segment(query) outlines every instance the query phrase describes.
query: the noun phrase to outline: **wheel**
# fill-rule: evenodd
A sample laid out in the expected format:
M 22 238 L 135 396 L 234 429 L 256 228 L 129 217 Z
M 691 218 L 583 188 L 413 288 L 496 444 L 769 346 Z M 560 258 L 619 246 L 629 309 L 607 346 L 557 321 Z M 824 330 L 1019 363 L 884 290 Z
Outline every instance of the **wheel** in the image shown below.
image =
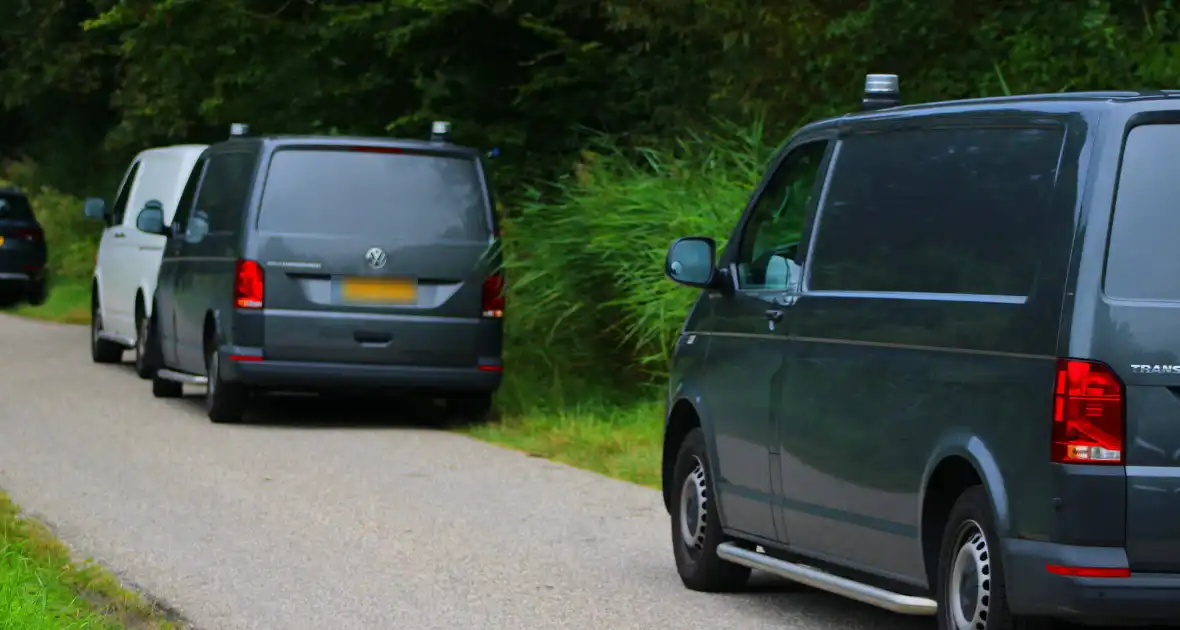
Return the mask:
M 135 348 L 135 369 L 140 378 L 148 379 L 153 376 L 160 363 L 160 351 L 154 317 L 146 317 L 140 312 L 137 317 L 137 338 Z
M 97 299 L 92 306 L 91 337 L 92 362 L 107 364 L 121 362 L 125 348 L 117 343 L 102 338 L 98 335 L 102 330 L 101 312 Z
M 154 374 L 151 378 L 152 384 L 152 393 L 155 398 L 180 398 L 183 394 L 183 386 L 181 383 L 160 378 Z
M 26 294 L 26 299 L 29 305 L 34 306 L 40 306 L 44 304 L 48 296 L 47 284 L 45 280 L 41 280 L 31 284 Z
M 689 432 L 681 444 L 674 467 L 673 486 L 675 491 L 671 522 L 671 535 L 677 569 L 684 585 L 691 590 L 706 592 L 724 592 L 740 590 L 746 586 L 751 572 L 749 568 L 722 560 L 716 553 L 717 547 L 724 542 L 730 542 L 722 530 L 713 499 L 715 493 L 711 471 L 705 451 L 705 443 L 702 431 L 698 428 Z
M 215 423 L 235 423 L 240 421 L 244 413 L 248 396 L 248 390 L 243 384 L 223 381 L 221 377 L 219 352 L 217 350 L 217 344 L 209 344 L 206 361 L 208 382 L 206 397 L 206 409 L 209 419 Z
M 469 422 L 482 422 L 488 417 L 493 407 L 493 396 L 489 393 L 484 394 L 471 394 L 452 397 L 446 400 L 447 412 L 456 415 Z
M 941 544 L 936 591 L 939 630 L 1045 630 L 1052 627 L 1052 621 L 1013 616 L 1008 608 L 1004 570 L 990 504 L 983 488 L 977 486 L 969 489 L 961 495 L 952 508 Z

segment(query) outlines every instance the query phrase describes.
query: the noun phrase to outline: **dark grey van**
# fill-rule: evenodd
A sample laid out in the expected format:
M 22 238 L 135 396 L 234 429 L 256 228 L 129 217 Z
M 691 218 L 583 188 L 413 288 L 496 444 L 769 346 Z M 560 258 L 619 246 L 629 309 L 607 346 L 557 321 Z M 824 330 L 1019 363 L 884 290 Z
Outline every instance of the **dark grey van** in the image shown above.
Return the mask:
M 455 411 L 472 417 L 486 414 L 501 380 L 503 285 L 495 220 L 480 153 L 449 142 L 446 124 L 438 124 L 431 141 L 301 136 L 252 137 L 238 127 L 235 137 L 209 147 L 198 161 L 181 196 L 173 225 L 165 226 L 157 215 L 141 215 L 142 228 L 167 235 L 147 340 L 156 397 L 179 397 L 183 383 L 207 385 L 207 412 L 213 422 L 239 421 L 251 393 L 272 390 L 320 391 L 376 388 L 445 398 Z
M 687 237 L 673 243 L 664 270 L 675 282 L 702 289 L 679 338 L 671 371 L 664 446 L 663 485 L 677 568 L 686 587 L 707 592 L 741 588 L 753 567 L 900 613 L 937 616 L 940 629 L 1002 630 L 1039 627 L 1053 618 L 1119 626 L 1180 620 L 1180 248 L 1180 92 L 1103 92 L 1010 97 L 898 106 L 895 76 L 870 77 L 869 110 L 804 126 L 778 153 L 718 258 L 711 238 Z

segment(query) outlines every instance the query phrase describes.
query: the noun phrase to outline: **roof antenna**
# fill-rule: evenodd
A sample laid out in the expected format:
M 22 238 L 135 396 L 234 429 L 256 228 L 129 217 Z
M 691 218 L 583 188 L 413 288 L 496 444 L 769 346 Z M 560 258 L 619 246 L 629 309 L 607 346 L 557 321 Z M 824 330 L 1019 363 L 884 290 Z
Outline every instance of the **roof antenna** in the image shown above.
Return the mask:
M 250 131 L 249 125 L 245 123 L 232 123 L 230 127 L 230 137 L 241 137 L 249 135 Z
M 446 121 L 436 121 L 432 123 L 431 142 L 445 143 L 449 143 L 451 135 L 451 123 Z

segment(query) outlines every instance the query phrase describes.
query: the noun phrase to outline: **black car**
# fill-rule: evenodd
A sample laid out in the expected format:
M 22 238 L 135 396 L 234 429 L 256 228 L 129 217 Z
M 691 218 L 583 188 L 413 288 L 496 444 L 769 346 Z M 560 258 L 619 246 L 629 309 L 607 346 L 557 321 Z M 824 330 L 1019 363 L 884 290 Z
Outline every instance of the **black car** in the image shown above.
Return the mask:
M 0 188 L 0 305 L 10 306 L 23 301 L 36 305 L 43 303 L 47 295 L 46 273 L 47 249 L 43 229 L 36 217 L 26 195 L 16 189 Z
M 899 106 L 895 76 L 869 79 L 865 111 L 805 125 L 778 153 L 718 257 L 711 237 L 676 240 L 664 268 L 671 279 L 700 290 L 672 361 L 664 451 L 664 489 L 677 568 L 686 587 L 704 591 L 736 590 L 754 567 L 900 613 L 936 616 L 941 630 L 1029 630 L 1055 618 L 1121 626 L 1180 619 L 1180 253 L 1180 177 L 1180 91 L 1123 91 L 1019 96 Z
M 182 384 L 207 385 L 208 416 L 215 422 L 239 421 L 251 392 L 380 389 L 444 399 L 456 414 L 475 419 L 486 414 L 501 380 L 503 284 L 493 207 L 480 152 L 450 143 L 446 123 L 439 123 L 431 140 L 297 136 L 250 136 L 239 127 L 232 139 L 212 145 L 200 157 L 181 195 L 173 224 L 165 228 L 159 209 L 145 209 L 138 218 L 139 229 L 168 236 L 145 340 L 155 397 L 179 396 Z

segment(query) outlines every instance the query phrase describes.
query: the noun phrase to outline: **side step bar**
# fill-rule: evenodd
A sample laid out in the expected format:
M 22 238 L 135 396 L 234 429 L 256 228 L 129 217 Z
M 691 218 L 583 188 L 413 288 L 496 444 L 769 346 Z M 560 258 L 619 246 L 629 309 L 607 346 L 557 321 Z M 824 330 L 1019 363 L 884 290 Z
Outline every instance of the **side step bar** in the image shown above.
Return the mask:
M 159 369 L 156 374 L 159 378 L 184 384 L 205 386 L 209 383 L 206 376 L 193 375 L 179 372 L 167 369 Z
M 778 559 L 765 554 L 741 548 L 733 543 L 723 543 L 717 547 L 717 555 L 723 560 L 751 568 L 761 570 L 809 586 L 897 613 L 920 616 L 931 616 L 937 613 L 937 603 L 929 598 L 904 595 L 858 582 L 807 566 Z

